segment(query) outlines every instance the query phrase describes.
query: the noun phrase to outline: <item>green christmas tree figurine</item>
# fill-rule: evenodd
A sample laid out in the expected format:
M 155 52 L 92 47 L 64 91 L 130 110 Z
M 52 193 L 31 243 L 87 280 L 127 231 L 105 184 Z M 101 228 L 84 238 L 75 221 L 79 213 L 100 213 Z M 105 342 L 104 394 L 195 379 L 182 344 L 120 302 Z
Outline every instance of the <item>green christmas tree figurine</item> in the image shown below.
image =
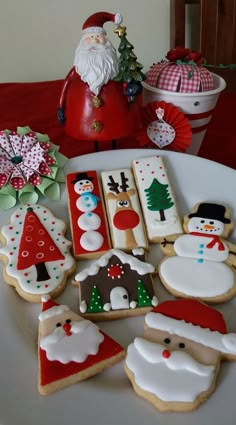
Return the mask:
M 118 27 L 115 31 L 118 35 L 120 39 L 120 44 L 118 50 L 120 54 L 119 61 L 119 71 L 117 75 L 114 79 L 116 81 L 120 81 L 126 83 L 125 89 L 125 93 L 130 99 L 132 102 L 136 96 L 140 94 L 142 90 L 141 82 L 146 79 L 145 74 L 141 71 L 143 67 L 137 60 L 137 58 L 133 51 L 134 47 L 127 39 L 126 27 Z
M 92 291 L 90 303 L 87 312 L 90 313 L 95 313 L 103 311 L 103 308 L 100 295 L 98 290 L 97 286 L 94 286 Z
M 138 307 L 143 307 L 150 306 L 152 305 L 152 301 L 142 281 L 143 280 L 138 280 L 137 284 L 138 296 Z
M 172 200 L 168 191 L 168 184 L 162 184 L 155 178 L 149 188 L 145 190 L 147 198 L 148 209 L 152 211 L 159 211 L 160 215 L 160 219 L 161 221 L 165 221 L 165 217 L 164 210 L 171 208 L 174 204 Z

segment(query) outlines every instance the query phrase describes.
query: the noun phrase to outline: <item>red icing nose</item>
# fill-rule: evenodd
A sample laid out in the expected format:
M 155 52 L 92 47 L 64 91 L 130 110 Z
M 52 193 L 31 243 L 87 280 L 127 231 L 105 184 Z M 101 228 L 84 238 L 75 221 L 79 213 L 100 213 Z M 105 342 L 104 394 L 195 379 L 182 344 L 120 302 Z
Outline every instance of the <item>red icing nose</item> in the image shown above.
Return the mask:
M 134 211 L 130 209 L 126 210 L 117 211 L 113 218 L 113 222 L 115 227 L 120 230 L 124 230 L 131 229 L 135 228 L 139 223 L 140 219 L 138 214 Z
M 65 323 L 63 326 L 63 328 L 67 336 L 73 335 L 72 334 L 71 329 L 71 325 L 69 323 Z
M 164 351 L 163 349 L 162 356 L 165 358 L 169 358 L 171 354 L 169 350 L 165 349 Z

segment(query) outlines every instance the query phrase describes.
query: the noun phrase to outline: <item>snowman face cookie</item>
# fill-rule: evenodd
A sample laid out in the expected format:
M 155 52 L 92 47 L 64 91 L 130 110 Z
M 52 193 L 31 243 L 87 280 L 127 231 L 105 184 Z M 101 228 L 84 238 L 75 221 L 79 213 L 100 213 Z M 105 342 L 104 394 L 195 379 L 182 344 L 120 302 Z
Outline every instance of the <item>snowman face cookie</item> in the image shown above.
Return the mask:
M 190 296 L 208 302 L 224 302 L 232 298 L 236 293 L 236 283 L 234 266 L 236 262 L 236 247 L 223 238 L 228 236 L 233 227 L 230 215 L 230 211 L 221 204 L 209 203 L 202 203 L 197 205 L 193 208 L 192 212 L 184 217 L 184 229 L 187 234 L 177 235 L 171 235 L 165 238 L 161 242 L 161 248 L 165 256 L 159 266 L 159 275 L 162 282 L 169 292 L 176 296 L 185 297 Z

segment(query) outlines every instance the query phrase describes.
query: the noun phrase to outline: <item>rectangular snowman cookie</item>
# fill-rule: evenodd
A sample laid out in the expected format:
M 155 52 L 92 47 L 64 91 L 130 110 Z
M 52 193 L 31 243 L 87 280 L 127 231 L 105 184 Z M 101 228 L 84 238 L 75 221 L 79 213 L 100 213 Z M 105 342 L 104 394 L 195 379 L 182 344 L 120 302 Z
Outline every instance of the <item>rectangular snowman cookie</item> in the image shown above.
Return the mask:
M 159 242 L 163 236 L 164 236 L 176 233 L 182 233 L 182 225 L 177 210 L 175 198 L 171 187 L 165 166 L 163 160 L 160 156 L 156 155 L 151 157 L 141 158 L 133 161 L 132 165 L 137 186 L 147 232 L 149 242 Z
M 74 254 L 75 258 L 84 258 L 97 257 L 104 253 L 111 248 L 110 239 L 104 205 L 98 176 L 96 171 L 89 171 L 85 172 L 76 172 L 68 174 L 66 177 L 69 205 L 68 203 Z
M 109 225 L 113 248 L 124 249 L 122 250 L 131 251 L 137 247 L 141 247 L 147 250 L 148 248 L 148 244 L 137 191 L 132 171 L 129 169 L 116 169 L 118 170 L 105 171 L 101 173 L 103 187 Z

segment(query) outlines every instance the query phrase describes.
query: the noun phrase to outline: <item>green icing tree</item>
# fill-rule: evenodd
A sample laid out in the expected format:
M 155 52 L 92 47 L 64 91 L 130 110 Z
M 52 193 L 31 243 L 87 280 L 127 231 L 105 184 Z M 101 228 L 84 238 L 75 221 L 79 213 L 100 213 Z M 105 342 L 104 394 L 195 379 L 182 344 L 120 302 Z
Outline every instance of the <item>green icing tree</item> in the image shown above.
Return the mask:
M 94 286 L 92 291 L 90 303 L 87 312 L 90 313 L 95 313 L 103 311 L 103 308 L 101 299 L 97 286 Z
M 151 306 L 152 304 L 151 299 L 142 281 L 143 280 L 138 280 L 137 284 L 138 296 L 138 307 L 140 307 Z
M 146 79 L 145 75 L 142 71 L 143 65 L 138 62 L 136 56 L 133 51 L 134 47 L 127 39 L 126 35 L 127 35 L 125 27 L 119 27 L 117 31 L 118 35 L 120 39 L 120 44 L 118 50 L 120 54 L 119 61 L 119 68 L 117 76 L 113 79 L 116 81 L 119 81 L 127 84 L 125 90 L 125 94 L 130 97 L 131 100 L 134 100 L 135 96 L 139 95 L 142 91 L 142 87 L 141 82 Z
M 149 188 L 145 190 L 147 198 L 148 209 L 152 211 L 159 211 L 160 215 L 160 220 L 162 221 L 166 221 L 165 217 L 164 210 L 171 208 L 174 204 L 174 203 L 171 198 L 168 189 L 169 184 L 162 184 L 155 178 Z

